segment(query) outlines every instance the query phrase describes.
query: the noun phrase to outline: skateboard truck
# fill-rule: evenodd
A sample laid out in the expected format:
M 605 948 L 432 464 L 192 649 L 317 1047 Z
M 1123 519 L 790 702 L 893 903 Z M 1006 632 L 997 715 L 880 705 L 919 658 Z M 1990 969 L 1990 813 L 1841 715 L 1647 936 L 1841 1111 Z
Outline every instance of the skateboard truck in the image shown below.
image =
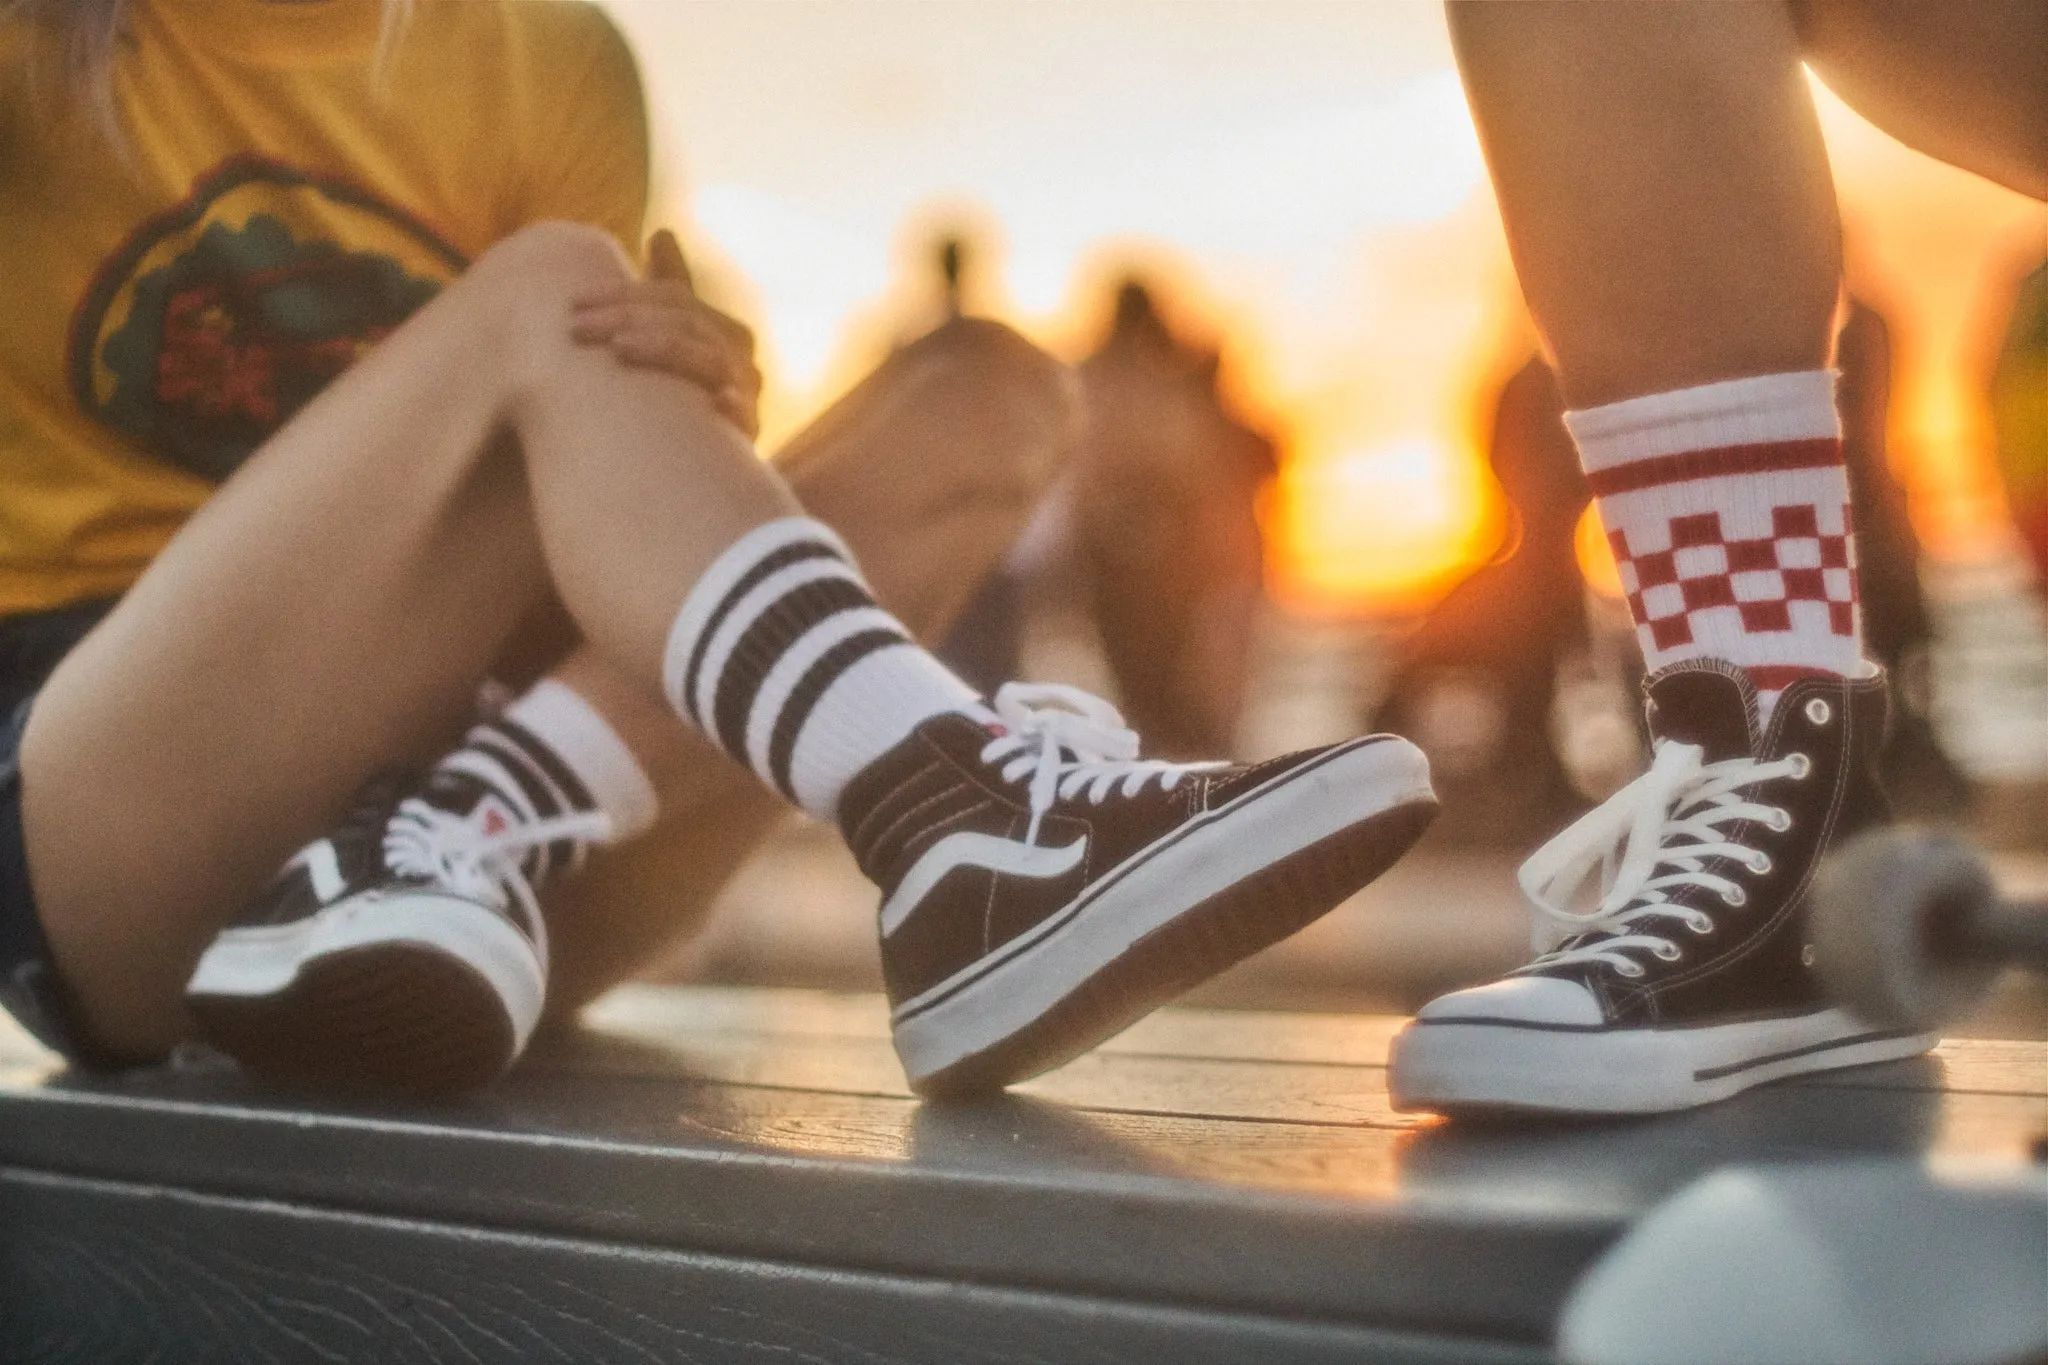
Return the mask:
M 2048 901 L 2002 900 L 1981 855 L 1958 838 L 1921 829 L 1897 828 L 1867 832 L 1854 838 L 1825 862 L 1815 884 L 1811 921 L 1813 963 L 1828 994 L 1858 1016 L 1878 1025 L 1921 1031 L 1935 1030 L 1970 1012 L 1983 999 L 2000 967 L 2009 964 L 2048 970 Z

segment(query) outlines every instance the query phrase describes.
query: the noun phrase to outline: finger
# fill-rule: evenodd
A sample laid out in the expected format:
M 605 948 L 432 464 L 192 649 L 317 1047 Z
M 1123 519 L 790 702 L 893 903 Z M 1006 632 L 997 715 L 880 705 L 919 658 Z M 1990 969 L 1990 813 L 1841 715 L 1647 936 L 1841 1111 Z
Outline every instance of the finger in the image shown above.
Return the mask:
M 574 339 L 580 342 L 601 342 L 607 340 L 630 320 L 632 313 L 622 304 L 606 304 L 578 310 L 572 317 L 571 332 Z
M 708 321 L 722 336 L 726 343 L 734 348 L 737 353 L 751 361 L 755 350 L 755 336 L 748 326 L 722 313 L 707 309 Z
M 638 281 L 624 284 L 607 284 L 571 296 L 572 308 L 579 310 L 621 303 L 632 297 L 632 292 L 638 285 Z
M 728 386 L 718 392 L 714 401 L 720 412 L 751 440 L 759 435 L 758 401 L 735 387 Z
M 619 359 L 638 367 L 660 369 L 715 393 L 733 381 L 730 357 L 720 348 L 705 345 L 691 337 L 670 332 L 623 330 L 611 338 L 610 347 Z
M 636 300 L 611 308 L 596 309 L 576 321 L 588 320 L 594 330 L 603 330 L 609 337 L 629 332 L 643 338 L 661 339 L 671 337 L 686 339 L 691 346 L 724 353 L 733 367 L 752 363 L 746 350 L 733 342 L 722 329 L 715 326 L 712 316 L 701 307 L 679 308 L 671 304 Z
M 678 313 L 704 314 L 708 317 L 715 315 L 681 283 L 674 281 L 638 281 L 620 288 L 572 298 L 572 311 L 579 315 L 609 309 L 653 309 Z
M 649 240 L 647 249 L 648 265 L 647 275 L 650 280 L 677 281 L 694 292 L 690 271 L 676 235 L 669 229 L 663 228 L 656 231 Z

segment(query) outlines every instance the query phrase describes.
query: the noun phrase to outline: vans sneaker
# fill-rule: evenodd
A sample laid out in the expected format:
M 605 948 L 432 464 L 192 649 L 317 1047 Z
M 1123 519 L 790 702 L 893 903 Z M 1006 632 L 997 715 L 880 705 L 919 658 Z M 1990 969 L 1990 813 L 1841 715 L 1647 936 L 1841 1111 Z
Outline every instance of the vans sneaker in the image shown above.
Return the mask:
M 1424 756 L 1393 736 L 1370 736 L 1249 766 L 1172 763 L 1138 758 L 1138 740 L 1109 704 L 1072 688 L 1010 684 L 999 693 L 991 722 L 952 712 L 931 718 L 856 778 L 841 798 L 839 822 L 862 869 L 884 890 L 879 927 L 896 1046 L 913 1087 L 926 1095 L 994 1089 L 1061 1065 L 1191 986 L 1305 926 L 1377 876 L 1412 845 L 1437 811 Z

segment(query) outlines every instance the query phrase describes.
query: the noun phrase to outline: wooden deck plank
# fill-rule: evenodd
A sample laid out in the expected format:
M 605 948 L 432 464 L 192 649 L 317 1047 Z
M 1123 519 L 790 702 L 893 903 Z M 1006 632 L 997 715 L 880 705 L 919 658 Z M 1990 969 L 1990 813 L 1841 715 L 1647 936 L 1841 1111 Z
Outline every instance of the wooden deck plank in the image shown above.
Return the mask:
M 1109 1365 L 1146 1359 L 1213 1365 L 1254 1360 L 1330 1365 L 1367 1359 L 1393 1365 L 1533 1365 L 1545 1355 L 1535 1347 L 1439 1339 L 1351 1324 L 1325 1323 L 542 1237 L 0 1170 L 0 1223 L 29 1231 L 0 1241 L 0 1354 L 10 1359 L 101 1364 L 160 1359 L 168 1345 L 184 1360 L 526 1361 L 771 1362 L 781 1365 Z
M 1146 1056 L 1338 1066 L 1384 1067 L 1389 1043 L 1407 1019 L 1401 1016 L 1223 1010 L 1170 1007 L 1148 1017 L 1099 1047 L 1095 1056 Z M 699 987 L 686 990 L 630 985 L 613 992 L 586 1011 L 585 1020 L 597 1029 L 656 1039 L 729 1032 L 784 1037 L 887 1040 L 887 1008 L 879 996 L 803 990 Z M 1999 1094 L 2048 1096 L 2048 1042 L 1951 1038 L 1935 1049 L 1943 1074 L 1868 1068 L 1815 1078 L 1815 1083 L 1920 1087 Z
M 1158 1011 L 1102 1045 L 1101 1051 L 1114 1054 L 1338 1065 L 1383 1065 L 1389 1041 L 1405 1020 L 1397 1016 L 1174 1008 Z M 794 989 L 694 987 L 685 993 L 654 986 L 625 986 L 614 991 L 584 1011 L 585 1022 L 600 1029 L 662 1029 L 671 1033 L 740 1032 L 778 1036 L 889 1039 L 886 1005 L 880 996 Z
M 299 1099 L 257 1087 L 223 1064 L 153 1069 L 111 1079 L 70 1076 L 32 1044 L 0 1028 L 0 1164 L 33 1177 L 103 1182 L 550 1239 L 933 1282 L 968 1283 L 1194 1314 L 1227 1312 L 1453 1339 L 1540 1343 L 1572 1278 L 1641 1212 L 1703 1172 L 1725 1165 L 1877 1155 L 2019 1162 L 2048 1125 L 2036 1071 L 2048 1044 L 1945 1043 L 1941 1056 L 1773 1086 L 1701 1110 L 1632 1122 L 1481 1127 L 1394 1115 L 1385 1104 L 1384 1044 L 1398 1020 L 1172 1010 L 1013 1096 L 969 1106 L 917 1104 L 905 1091 L 879 999 L 810 993 L 634 989 L 606 1000 L 583 1033 L 545 1042 L 507 1081 L 462 1102 L 375 1107 Z
M 1012 1090 L 1016 1093 L 1093 1110 L 1208 1116 L 1285 1122 L 1411 1127 L 1425 1119 L 1395 1113 L 1387 1103 L 1383 1069 L 1137 1055 L 1097 1052 Z M 569 1065 L 627 1076 L 683 1074 L 731 1084 L 911 1098 L 900 1064 L 886 1039 L 743 1033 L 675 1033 L 668 1029 L 614 1024 L 603 1032 L 632 1047 L 578 1052 Z M 543 1068 L 559 1064 L 544 1051 L 532 1063 Z

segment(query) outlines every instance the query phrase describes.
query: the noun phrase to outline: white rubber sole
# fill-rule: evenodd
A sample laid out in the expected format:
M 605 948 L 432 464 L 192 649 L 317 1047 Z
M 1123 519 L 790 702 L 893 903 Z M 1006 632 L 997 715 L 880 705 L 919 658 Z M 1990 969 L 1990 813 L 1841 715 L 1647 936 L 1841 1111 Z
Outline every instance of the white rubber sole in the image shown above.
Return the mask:
M 1590 1029 L 1526 1027 L 1490 1022 L 1411 1021 L 1393 1041 L 1387 1080 L 1393 1107 L 1400 1111 L 1521 1110 L 1592 1114 L 1652 1113 L 1683 1109 L 1722 1100 L 1752 1086 L 1793 1075 L 1899 1059 L 1920 1054 L 1936 1045 L 1938 1034 L 1878 1030 L 1835 1008 L 1802 1015 L 1689 1028 Z
M 187 997 L 260 1001 L 286 995 L 307 965 L 327 956 L 383 946 L 409 946 L 437 951 L 457 960 L 486 982 L 504 1006 L 516 1052 L 522 1049 L 539 1020 L 545 996 L 546 971 L 532 943 L 497 912 L 462 898 L 412 890 L 360 895 L 327 907 L 310 918 L 286 925 L 225 929 L 203 954 L 186 989 Z
M 1399 739 L 1383 738 L 1335 753 L 1313 767 L 1283 775 L 1176 831 L 1169 839 L 1093 885 L 1072 903 L 979 962 L 897 1006 L 892 1019 L 897 1050 L 913 1086 L 1021 1034 L 1146 937 L 1293 854 L 1408 805 L 1436 805 L 1426 758 L 1415 746 Z M 1304 923 L 1336 904 L 1314 906 Z

